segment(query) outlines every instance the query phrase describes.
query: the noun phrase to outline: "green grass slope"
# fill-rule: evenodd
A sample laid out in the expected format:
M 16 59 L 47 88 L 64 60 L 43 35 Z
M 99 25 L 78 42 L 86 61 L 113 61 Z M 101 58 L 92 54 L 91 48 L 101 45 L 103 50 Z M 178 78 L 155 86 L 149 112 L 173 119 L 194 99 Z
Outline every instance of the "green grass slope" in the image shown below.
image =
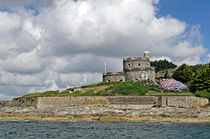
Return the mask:
M 179 92 L 164 92 L 163 90 L 144 82 L 134 82 L 131 81 L 127 82 L 108 82 L 110 83 L 102 82 L 85 86 L 70 88 L 67 89 L 63 91 L 50 91 L 34 93 L 25 95 L 19 98 L 15 98 L 16 100 L 30 99 L 34 99 L 38 97 L 48 97 L 53 96 L 51 97 L 62 96 L 128 96 L 132 95 L 141 96 L 184 96 L 189 96 L 193 95 L 191 93 L 187 91 Z

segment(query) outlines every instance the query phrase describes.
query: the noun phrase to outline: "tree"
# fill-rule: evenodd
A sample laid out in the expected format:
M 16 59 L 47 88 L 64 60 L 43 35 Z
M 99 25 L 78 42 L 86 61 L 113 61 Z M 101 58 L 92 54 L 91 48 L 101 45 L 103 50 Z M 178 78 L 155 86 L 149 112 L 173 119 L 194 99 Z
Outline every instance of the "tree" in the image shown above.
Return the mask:
M 195 78 L 193 78 L 192 85 L 191 84 L 191 89 L 193 92 L 198 91 L 205 90 L 210 91 L 210 68 L 206 68 L 204 69 L 197 74 Z
M 154 66 L 157 73 L 158 72 L 162 70 L 171 69 L 178 67 L 173 63 L 168 61 L 169 60 L 163 59 L 165 60 L 153 61 L 150 62 L 152 67 L 153 66 Z
M 190 66 L 190 67 L 192 70 L 195 76 L 198 74 L 199 74 L 199 72 L 208 67 L 208 64 L 203 64 L 205 65 L 199 64 L 195 64 L 197 65 Z
M 169 78 L 169 74 L 167 69 L 165 72 L 164 78 Z
M 177 80 L 182 82 L 185 83 L 191 80 L 193 73 L 190 67 L 186 64 L 182 64 L 181 66 L 176 69 L 173 73 L 173 76 L 172 77 Z

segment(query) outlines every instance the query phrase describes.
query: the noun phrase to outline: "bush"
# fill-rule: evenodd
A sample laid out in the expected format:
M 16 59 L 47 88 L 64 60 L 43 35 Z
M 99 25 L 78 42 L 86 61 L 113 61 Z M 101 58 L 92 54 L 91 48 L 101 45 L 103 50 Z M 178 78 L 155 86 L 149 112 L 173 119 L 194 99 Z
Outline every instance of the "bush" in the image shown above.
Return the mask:
M 192 78 L 193 73 L 191 69 L 188 65 L 184 64 L 181 65 L 181 66 L 176 69 L 173 73 L 173 76 L 172 77 L 177 80 L 182 82 L 185 83 L 191 80 Z
M 195 93 L 196 96 L 204 97 L 210 99 L 210 89 L 205 89 L 207 90 L 197 91 Z

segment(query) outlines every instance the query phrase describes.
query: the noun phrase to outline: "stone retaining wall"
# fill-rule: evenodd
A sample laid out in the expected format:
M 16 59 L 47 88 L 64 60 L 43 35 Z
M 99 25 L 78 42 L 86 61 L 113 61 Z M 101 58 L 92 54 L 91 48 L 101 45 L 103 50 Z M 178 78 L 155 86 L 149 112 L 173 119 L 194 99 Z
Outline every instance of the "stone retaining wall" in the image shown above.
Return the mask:
M 161 105 L 162 106 L 180 107 L 187 108 L 197 107 L 205 105 L 209 103 L 209 100 L 205 98 L 203 98 L 192 96 L 162 96 Z
M 158 103 L 158 97 L 150 96 L 109 96 L 105 97 L 101 96 L 94 96 L 96 97 L 90 96 L 85 96 L 81 97 L 48 97 L 38 98 L 37 103 L 37 108 L 51 108 L 62 107 L 78 105 L 84 105 L 99 104 L 103 104 L 120 105 L 149 105 L 153 106 L 154 104 Z
M 38 98 L 37 101 L 37 108 L 54 108 L 71 106 L 78 105 L 90 105 L 94 104 L 105 105 L 112 105 L 116 107 L 124 105 L 127 107 L 127 105 L 134 106 L 149 106 L 151 107 L 157 104 L 161 106 L 179 107 L 188 108 L 197 107 L 205 105 L 209 103 L 209 100 L 204 98 L 200 98 L 193 96 L 94 96 L 83 96 L 81 97 L 48 97 Z

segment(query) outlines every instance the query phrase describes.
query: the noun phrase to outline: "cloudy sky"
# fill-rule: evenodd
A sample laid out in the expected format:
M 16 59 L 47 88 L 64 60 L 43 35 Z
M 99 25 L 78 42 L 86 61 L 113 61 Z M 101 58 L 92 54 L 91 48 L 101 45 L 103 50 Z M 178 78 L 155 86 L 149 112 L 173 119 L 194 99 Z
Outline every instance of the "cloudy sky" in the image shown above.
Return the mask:
M 104 70 L 104 61 L 108 62 L 107 71 L 118 71 L 122 70 L 122 58 L 129 56 L 143 56 L 143 52 L 147 50 L 151 52 L 152 60 L 165 58 L 178 64 L 185 62 L 192 65 L 199 63 L 208 63 L 210 58 L 209 48 L 210 42 L 208 37 L 210 32 L 209 28 L 210 20 L 208 16 L 210 3 L 206 1 L 188 0 L 183 1 L 179 0 L 170 1 L 162 0 L 71 0 L 0 0 L 0 96 L 0 100 L 5 99 L 11 99 L 32 92 L 50 90 L 62 90 L 69 87 L 98 82 L 102 80 L 102 74 Z

